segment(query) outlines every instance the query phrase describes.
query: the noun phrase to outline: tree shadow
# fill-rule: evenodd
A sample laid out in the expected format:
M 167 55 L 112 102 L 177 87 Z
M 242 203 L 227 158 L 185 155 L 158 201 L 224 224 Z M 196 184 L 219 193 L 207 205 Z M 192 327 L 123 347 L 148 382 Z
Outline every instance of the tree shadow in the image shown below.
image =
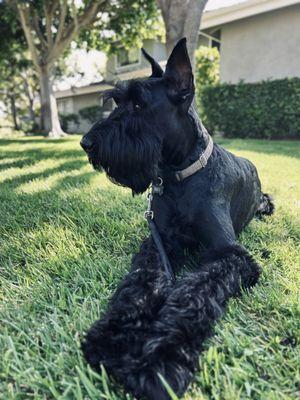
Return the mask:
M 142 213 L 132 202 L 132 197 L 130 193 L 114 187 L 101 187 L 90 190 L 90 181 L 95 175 L 94 170 L 78 173 L 78 163 L 77 166 L 76 175 L 63 175 L 58 177 L 50 188 L 30 191 L 16 191 L 22 184 L 30 184 L 32 179 L 47 178 L 56 173 L 64 171 L 68 173 L 74 171 L 74 162 L 69 162 L 54 168 L 49 168 L 42 172 L 28 174 L 4 181 L 0 195 L 0 211 L 3 206 L 0 232 L 4 233 L 3 240 L 6 244 L 0 256 L 0 264 L 13 253 L 13 258 L 18 260 L 15 266 L 22 267 L 26 265 L 26 258 L 8 237 L 23 238 L 30 232 L 42 232 L 51 225 L 58 229 L 69 229 L 73 230 L 75 225 L 77 231 L 88 246 L 92 254 L 99 252 L 98 248 L 105 249 L 105 253 L 123 257 L 126 253 L 130 256 L 139 249 L 140 241 L 136 240 L 137 232 L 144 232 L 145 224 L 141 223 L 137 228 L 137 220 L 143 222 Z M 125 240 L 125 245 L 120 248 L 119 240 Z M 80 166 L 87 164 L 81 160 Z M 112 240 L 105 240 L 105 238 L 115 238 Z M 125 209 L 126 215 L 122 214 Z
M 34 165 L 36 162 L 36 160 L 33 160 L 29 158 L 24 158 L 26 159 L 20 159 L 20 160 L 2 163 L 0 165 L 0 171 L 3 171 L 12 168 L 18 168 L 22 169 L 22 168 Z M 0 158 L 1 160 L 1 155 Z
M 71 138 L 78 137 L 78 145 L 82 135 L 70 135 L 66 137 L 55 139 L 49 138 L 45 136 L 38 135 L 36 136 L 24 136 L 24 138 L 16 138 L 12 139 L 8 138 L 1 138 L 0 141 L 0 147 L 6 146 L 10 144 L 45 144 L 45 145 L 50 143 L 54 145 L 60 145 L 60 144 L 68 142 Z
M 81 150 L 78 145 L 78 150 L 73 149 L 67 150 L 57 150 L 57 151 L 49 149 L 29 149 L 25 151 L 26 155 L 24 159 L 24 155 L 21 151 L 15 150 L 10 150 L 3 152 L 0 156 L 0 160 L 3 160 L 13 158 L 17 160 L 13 163 L 16 163 L 20 160 L 17 159 L 22 159 L 21 163 L 24 165 L 31 165 L 39 161 L 44 160 L 50 159 L 73 158 L 77 158 L 79 157 L 83 159 L 87 162 L 87 159 L 82 149 Z
M 5 189 L 6 184 L 10 190 L 18 188 L 20 185 L 42 178 L 47 178 L 54 174 L 66 172 L 70 172 L 81 168 L 86 165 L 86 161 L 81 159 L 73 159 L 75 160 L 65 162 L 56 167 L 44 169 L 43 171 L 37 172 L 33 172 L 15 177 L 4 179 L 1 183 L 3 189 Z M 95 172 L 91 171 L 91 172 L 86 174 L 89 176 Z M 76 177 L 78 180 L 79 178 L 77 175 Z

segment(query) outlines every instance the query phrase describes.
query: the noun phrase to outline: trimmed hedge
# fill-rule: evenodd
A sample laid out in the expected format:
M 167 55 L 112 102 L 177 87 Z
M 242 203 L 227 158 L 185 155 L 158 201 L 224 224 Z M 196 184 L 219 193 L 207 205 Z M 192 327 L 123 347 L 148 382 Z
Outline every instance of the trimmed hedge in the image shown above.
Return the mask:
M 212 131 L 222 132 L 227 137 L 238 137 L 278 139 L 283 138 L 296 138 L 300 139 L 300 78 L 291 78 L 271 81 L 263 81 L 258 83 L 221 84 L 214 86 L 207 86 L 202 90 L 201 99 L 203 119 L 208 129 Z
M 61 126 L 64 132 L 72 133 L 72 131 L 70 131 L 70 127 L 78 126 L 79 124 L 79 120 L 78 115 L 74 113 L 69 113 L 71 114 L 59 114 L 59 118 Z
M 79 115 L 81 118 L 86 120 L 92 124 L 103 117 L 103 111 L 100 106 L 96 105 L 98 106 L 91 106 L 84 108 L 79 111 Z

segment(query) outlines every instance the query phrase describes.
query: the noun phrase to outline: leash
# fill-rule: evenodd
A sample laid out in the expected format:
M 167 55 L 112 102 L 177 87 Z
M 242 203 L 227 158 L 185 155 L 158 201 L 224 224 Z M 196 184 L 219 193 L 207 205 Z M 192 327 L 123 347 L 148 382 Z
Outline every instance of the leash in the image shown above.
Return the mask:
M 144 215 L 148 223 L 149 228 L 153 239 L 157 248 L 166 274 L 169 280 L 173 281 L 175 280 L 175 276 L 171 265 L 165 250 L 163 244 L 161 237 L 154 220 L 154 213 L 152 209 L 152 204 L 154 196 L 157 193 L 160 197 L 163 193 L 163 181 L 161 177 L 158 177 L 156 184 L 152 182 L 149 191 L 147 195 L 148 203 L 147 209 Z M 182 181 L 188 177 L 196 173 L 197 171 L 206 167 L 208 160 L 212 153 L 213 149 L 213 141 L 210 135 L 208 135 L 209 139 L 208 144 L 205 150 L 200 155 L 198 159 L 192 164 L 188 167 L 180 171 L 175 171 L 175 176 L 178 182 Z
M 148 203 L 147 209 L 144 215 L 146 220 L 147 220 L 151 235 L 157 248 L 164 268 L 167 278 L 171 281 L 175 281 L 175 276 L 168 257 L 164 248 L 163 243 L 161 237 L 154 220 L 154 213 L 152 209 L 152 203 L 154 195 L 155 194 L 163 195 L 163 185 L 162 187 L 163 182 L 162 178 L 158 178 L 158 184 L 152 183 L 150 190 L 147 195 Z

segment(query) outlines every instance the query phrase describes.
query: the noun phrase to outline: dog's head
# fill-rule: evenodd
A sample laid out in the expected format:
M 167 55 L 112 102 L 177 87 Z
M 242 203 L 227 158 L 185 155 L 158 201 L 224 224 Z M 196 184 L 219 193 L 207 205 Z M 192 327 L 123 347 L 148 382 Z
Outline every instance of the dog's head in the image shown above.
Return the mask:
M 142 49 L 144 55 L 151 65 L 152 73 L 150 77 L 145 79 L 127 81 L 118 83 L 115 88 L 105 93 L 105 99 L 112 98 L 116 104 L 116 108 L 112 112 L 107 119 L 97 122 L 81 140 L 81 145 L 86 152 L 95 169 L 104 169 L 109 177 L 115 182 L 128 187 L 132 189 L 134 193 L 140 193 L 146 190 L 150 183 L 156 176 L 159 161 L 162 161 L 165 138 L 176 140 L 175 133 L 187 114 L 194 95 L 194 87 L 192 69 L 186 46 L 186 39 L 181 39 L 174 48 L 167 62 L 165 73 L 153 58 Z

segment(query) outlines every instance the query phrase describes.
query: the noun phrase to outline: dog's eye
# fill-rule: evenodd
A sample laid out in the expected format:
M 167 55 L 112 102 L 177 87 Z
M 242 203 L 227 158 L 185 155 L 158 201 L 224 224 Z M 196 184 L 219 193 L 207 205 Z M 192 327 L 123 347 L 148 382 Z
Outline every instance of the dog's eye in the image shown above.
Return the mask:
M 141 105 L 137 103 L 133 103 L 133 107 L 134 111 L 140 111 L 142 109 Z

